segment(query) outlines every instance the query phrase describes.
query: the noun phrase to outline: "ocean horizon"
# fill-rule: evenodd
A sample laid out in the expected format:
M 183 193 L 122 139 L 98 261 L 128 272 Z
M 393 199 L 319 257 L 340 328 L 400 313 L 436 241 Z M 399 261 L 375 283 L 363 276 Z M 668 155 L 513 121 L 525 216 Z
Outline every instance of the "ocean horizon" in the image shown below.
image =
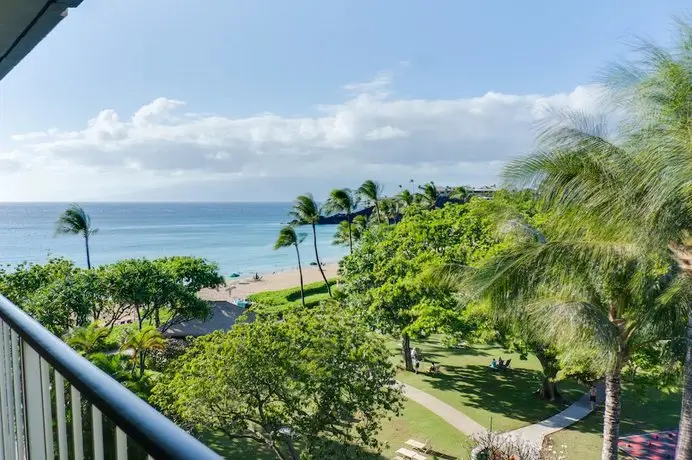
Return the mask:
M 295 252 L 292 248 L 272 249 L 280 228 L 292 219 L 288 216 L 292 203 L 266 202 L 84 202 L 80 204 L 91 217 L 92 225 L 99 230 L 90 240 L 91 261 L 94 266 L 108 264 L 127 258 L 154 258 L 179 255 L 202 257 L 217 263 L 223 276 L 235 273 L 246 275 L 278 271 L 297 267 Z M 55 222 L 70 203 L 48 202 L 7 202 L 0 204 L 0 263 L 15 265 L 22 262 L 44 263 L 51 257 L 64 257 L 74 261 L 78 266 L 86 267 L 84 240 L 80 235 L 55 235 Z M 347 248 L 330 244 L 337 226 L 322 225 L 317 227 L 319 253 L 322 262 L 336 262 L 347 253 Z M 310 227 L 299 229 L 309 235 L 300 246 L 302 263 L 307 265 L 315 260 Z

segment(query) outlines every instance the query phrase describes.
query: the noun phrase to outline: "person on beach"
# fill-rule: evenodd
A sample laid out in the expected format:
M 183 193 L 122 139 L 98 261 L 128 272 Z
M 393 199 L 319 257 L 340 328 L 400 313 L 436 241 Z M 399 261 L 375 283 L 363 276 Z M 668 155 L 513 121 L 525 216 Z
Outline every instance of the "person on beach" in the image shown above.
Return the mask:
M 590 385 L 589 394 L 589 398 L 592 412 L 596 409 L 597 403 L 597 392 L 595 384 Z

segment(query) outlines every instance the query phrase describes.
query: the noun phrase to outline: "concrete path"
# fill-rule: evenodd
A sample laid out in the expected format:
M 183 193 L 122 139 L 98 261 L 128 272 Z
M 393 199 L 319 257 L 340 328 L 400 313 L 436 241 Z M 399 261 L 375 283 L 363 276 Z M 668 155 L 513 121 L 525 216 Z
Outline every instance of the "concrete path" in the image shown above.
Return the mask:
M 565 410 L 541 422 L 515 430 L 504 433 L 505 436 L 522 439 L 541 448 L 544 437 L 565 428 L 587 416 L 591 411 L 588 392 Z M 464 434 L 470 436 L 485 431 L 485 428 L 461 412 L 431 395 L 409 385 L 398 382 L 404 396 L 418 403 L 442 418 L 448 423 Z M 597 387 L 599 405 L 603 404 L 605 397 L 605 387 L 601 384 Z
M 561 430 L 582 419 L 592 412 L 590 405 L 589 397 L 588 393 L 583 395 L 580 399 L 561 412 L 541 422 L 505 433 L 509 437 L 517 438 L 533 444 L 540 448 L 543 443 L 544 437 Z M 598 395 L 597 400 L 600 406 L 604 403 L 605 397 L 605 389 L 603 384 L 598 384 L 597 389 Z
M 409 399 L 418 403 L 445 420 L 445 421 L 464 434 L 469 436 L 485 430 L 482 426 L 464 414 L 440 400 L 416 388 L 409 385 L 398 382 L 401 387 L 402 394 Z

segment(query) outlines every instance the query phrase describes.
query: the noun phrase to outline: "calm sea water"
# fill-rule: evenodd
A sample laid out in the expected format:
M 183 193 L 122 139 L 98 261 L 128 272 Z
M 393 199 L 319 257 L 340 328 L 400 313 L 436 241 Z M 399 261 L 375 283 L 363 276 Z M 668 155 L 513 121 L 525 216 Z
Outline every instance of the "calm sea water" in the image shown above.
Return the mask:
M 273 251 L 273 245 L 282 223 L 288 222 L 289 203 L 87 203 L 82 205 L 91 216 L 92 224 L 100 230 L 90 241 L 92 264 L 98 265 L 111 263 L 124 258 L 146 257 L 151 258 L 175 255 L 186 255 L 202 257 L 217 262 L 225 275 L 235 272 L 246 274 L 279 270 L 296 266 L 295 251 L 289 248 Z M 54 237 L 55 221 L 68 204 L 54 203 L 0 203 L 0 262 L 15 264 L 22 261 L 43 262 L 50 256 L 65 256 L 81 266 L 86 266 L 83 238 L 73 235 Z M 338 261 L 346 252 L 346 248 L 330 245 L 336 226 L 318 226 L 318 241 L 321 261 Z M 315 261 L 311 236 L 301 246 L 301 256 L 305 264 Z M 302 229 L 309 234 L 310 228 Z

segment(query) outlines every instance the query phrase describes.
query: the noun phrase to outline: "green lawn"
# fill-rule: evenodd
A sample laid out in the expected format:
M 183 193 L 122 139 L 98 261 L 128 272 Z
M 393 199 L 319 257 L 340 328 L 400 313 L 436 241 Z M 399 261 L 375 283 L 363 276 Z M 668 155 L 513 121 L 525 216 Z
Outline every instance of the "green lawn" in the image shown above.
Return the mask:
M 261 292 L 249 296 L 248 299 L 262 307 L 267 308 L 274 308 L 279 307 L 282 309 L 289 309 L 301 306 L 301 298 L 300 287 L 294 287 L 282 290 Z M 306 306 L 310 307 L 318 305 L 321 301 L 329 298 L 328 291 L 323 281 L 306 284 L 304 287 L 306 302 Z M 331 286 L 335 286 L 337 279 L 329 279 L 328 281 Z
M 645 432 L 677 428 L 681 403 L 681 397 L 679 393 L 664 393 L 656 388 L 651 388 L 637 392 L 632 385 L 625 384 L 623 390 L 622 415 L 620 429 L 621 436 Z M 545 442 L 552 442 L 554 446 L 566 445 L 567 459 L 589 460 L 600 458 L 602 442 L 602 419 L 603 413 L 602 409 L 568 428 L 553 435 Z
M 430 359 L 442 365 L 442 373 L 435 375 L 424 373 L 416 374 L 400 370 L 397 377 L 401 381 L 429 393 L 464 413 L 485 427 L 499 431 L 512 430 L 548 418 L 561 410 L 562 406 L 537 399 L 533 394 L 540 384 L 540 365 L 535 357 L 531 356 L 526 360 L 521 360 L 518 354 L 507 353 L 504 349 L 495 346 L 475 344 L 469 347 L 449 348 L 440 342 L 441 336 L 433 336 L 425 341 L 412 342 L 412 347 L 419 347 L 423 353 L 422 370 L 427 372 Z M 572 380 L 561 381 L 559 387 L 567 405 L 579 398 L 587 389 Z M 505 372 L 494 371 L 488 368 L 492 358 L 501 356 L 504 360 L 511 359 L 511 369 Z M 403 367 L 403 363 L 398 342 L 393 340 L 389 342 L 396 364 Z
M 412 401 L 405 401 L 401 416 L 383 422 L 383 429 L 377 438 L 387 444 L 380 456 L 373 453 L 363 452 L 363 457 L 376 460 L 392 458 L 398 448 L 405 446 L 405 441 L 412 438 L 423 442 L 430 439 L 434 450 L 438 453 L 437 458 L 454 459 L 467 459 L 469 454 L 467 438 L 437 416 L 423 407 Z M 208 434 L 202 437 L 202 441 L 225 458 L 236 458 L 266 460 L 276 459 L 274 453 L 268 448 L 255 442 L 242 439 L 230 440 L 220 434 Z

